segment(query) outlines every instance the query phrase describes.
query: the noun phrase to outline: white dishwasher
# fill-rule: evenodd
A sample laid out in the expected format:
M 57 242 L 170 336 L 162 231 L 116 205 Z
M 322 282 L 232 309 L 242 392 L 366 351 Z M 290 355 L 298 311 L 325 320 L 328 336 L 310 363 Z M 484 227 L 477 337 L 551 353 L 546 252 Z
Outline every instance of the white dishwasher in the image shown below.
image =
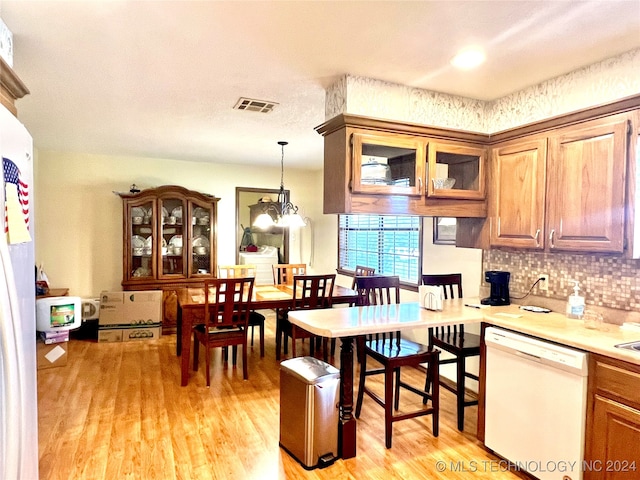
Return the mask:
M 582 479 L 587 389 L 587 353 L 493 327 L 485 329 L 486 358 L 485 389 L 486 394 L 485 413 L 485 446 L 508 461 L 506 465 L 511 470 L 519 468 L 543 480 Z

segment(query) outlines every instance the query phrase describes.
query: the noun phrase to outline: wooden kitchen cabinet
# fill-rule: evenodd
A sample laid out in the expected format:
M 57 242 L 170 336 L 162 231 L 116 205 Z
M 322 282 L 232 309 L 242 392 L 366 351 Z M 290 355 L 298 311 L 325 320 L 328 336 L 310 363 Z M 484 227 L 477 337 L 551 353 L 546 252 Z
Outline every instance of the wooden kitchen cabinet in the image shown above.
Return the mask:
M 185 287 L 202 285 L 204 280 L 215 277 L 217 268 L 216 253 L 216 227 L 218 198 L 176 186 L 163 186 L 136 193 L 120 193 L 123 203 L 123 277 L 122 286 L 124 290 L 163 290 L 163 333 L 175 332 L 177 318 L 176 289 Z
M 630 129 L 630 119 L 626 113 L 588 122 L 562 130 L 549 138 L 549 148 L 547 166 L 548 174 L 547 203 L 548 250 L 563 250 L 622 253 L 624 248 L 626 170 Z
M 490 205 L 491 214 L 491 245 L 496 246 L 543 249 L 545 234 L 545 206 L 546 158 L 547 141 L 545 137 L 511 143 L 493 149 L 490 167 L 492 180 Z
M 415 124 L 395 122 L 352 115 L 342 114 L 315 128 L 324 138 L 324 213 L 349 213 L 463 217 L 486 217 L 487 211 L 485 184 L 487 135 L 436 128 Z M 452 188 L 437 188 L 432 180 L 438 178 L 456 178 Z
M 625 190 L 629 143 L 630 119 L 629 114 L 619 114 L 560 129 L 544 137 L 525 138 L 516 142 L 495 146 L 492 153 L 490 215 L 490 245 L 552 251 L 573 251 L 622 253 L 624 249 L 625 223 Z
M 640 366 L 598 355 L 591 354 L 589 368 L 589 389 L 587 409 L 584 480 L 630 480 L 640 477 Z

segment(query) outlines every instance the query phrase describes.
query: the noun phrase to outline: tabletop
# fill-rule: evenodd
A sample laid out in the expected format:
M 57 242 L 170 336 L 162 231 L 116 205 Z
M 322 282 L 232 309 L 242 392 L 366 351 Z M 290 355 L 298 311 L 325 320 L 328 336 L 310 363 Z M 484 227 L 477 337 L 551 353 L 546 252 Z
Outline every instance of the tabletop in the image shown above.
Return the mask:
M 253 294 L 253 307 L 257 309 L 264 308 L 278 308 L 290 304 L 293 294 L 293 285 L 254 285 Z M 204 288 L 185 288 L 177 290 L 178 300 L 181 307 L 195 307 L 204 305 Z M 333 293 L 332 297 L 333 303 L 348 303 L 355 302 L 358 293 L 348 288 L 337 285 L 334 285 Z
M 433 311 L 421 308 L 418 302 L 411 302 L 396 304 L 353 307 L 325 310 L 302 310 L 289 312 L 289 320 L 294 324 L 312 333 L 323 337 L 334 338 L 386 332 L 425 327 L 432 327 L 455 324 L 475 323 L 483 321 L 483 312 L 479 309 L 467 307 L 464 299 L 452 299 L 443 301 L 443 311 Z

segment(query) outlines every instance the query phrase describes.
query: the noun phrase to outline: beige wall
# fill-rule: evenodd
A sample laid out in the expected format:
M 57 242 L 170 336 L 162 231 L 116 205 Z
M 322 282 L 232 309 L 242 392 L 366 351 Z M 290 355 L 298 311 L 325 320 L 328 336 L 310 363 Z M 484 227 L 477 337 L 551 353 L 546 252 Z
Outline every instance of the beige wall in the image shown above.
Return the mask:
M 70 287 L 70 294 L 85 297 L 97 296 L 102 290 L 119 290 L 122 277 L 122 201 L 113 191 L 128 191 L 132 182 L 142 189 L 167 184 L 175 184 L 220 197 L 218 205 L 218 257 L 221 262 L 226 258 L 235 263 L 235 190 L 237 186 L 247 187 L 278 188 L 280 180 L 280 168 L 260 168 L 245 166 L 197 163 L 172 160 L 90 155 L 86 154 L 37 151 L 35 157 L 35 228 L 36 262 L 43 265 L 53 287 Z M 321 215 L 322 182 L 321 173 L 287 169 L 285 187 L 289 189 L 293 200 L 300 208 L 302 214 L 313 219 L 315 231 L 321 238 L 315 244 L 318 269 L 335 270 L 336 248 L 326 239 L 335 237 L 335 217 Z M 302 254 L 303 261 L 308 261 L 311 229 L 306 228 L 297 234 L 296 239 L 300 246 L 292 242 L 293 259 Z M 320 231 L 328 225 L 334 225 L 333 234 Z

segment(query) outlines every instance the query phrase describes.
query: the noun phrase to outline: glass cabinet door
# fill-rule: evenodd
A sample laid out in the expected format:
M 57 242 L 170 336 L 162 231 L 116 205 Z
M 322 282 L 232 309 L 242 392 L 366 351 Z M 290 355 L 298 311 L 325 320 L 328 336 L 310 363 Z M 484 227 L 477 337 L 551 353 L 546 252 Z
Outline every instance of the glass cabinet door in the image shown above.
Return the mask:
M 428 155 L 427 160 L 428 166 L 427 197 L 481 200 L 485 198 L 485 177 L 486 149 L 454 144 L 437 143 L 431 142 L 428 147 Z
M 152 248 L 154 228 L 153 227 L 153 202 L 149 201 L 129 205 L 128 214 L 127 218 L 130 223 L 128 226 L 130 234 L 129 265 L 129 272 L 130 278 L 140 278 L 153 277 L 155 272 L 153 266 L 153 248 Z
M 213 230 L 212 225 L 214 220 L 211 205 L 201 204 L 192 202 L 190 212 L 191 217 L 189 223 L 191 243 L 189 247 L 189 253 L 191 256 L 190 276 L 199 275 L 209 275 L 217 273 L 212 271 L 212 261 L 214 252 L 212 252 L 213 238 Z
M 422 143 L 414 139 L 396 135 L 378 135 L 354 133 L 352 137 L 353 160 L 352 191 L 358 193 L 373 193 L 403 195 L 419 195 L 422 191 L 422 161 L 417 160 L 424 158 L 424 148 Z
M 177 275 L 182 276 L 186 275 L 185 268 L 183 239 L 185 234 L 185 227 L 183 219 L 186 208 L 183 200 L 179 198 L 160 198 L 158 208 L 161 218 L 161 237 L 157 245 L 160 267 L 161 276 L 168 276 Z

